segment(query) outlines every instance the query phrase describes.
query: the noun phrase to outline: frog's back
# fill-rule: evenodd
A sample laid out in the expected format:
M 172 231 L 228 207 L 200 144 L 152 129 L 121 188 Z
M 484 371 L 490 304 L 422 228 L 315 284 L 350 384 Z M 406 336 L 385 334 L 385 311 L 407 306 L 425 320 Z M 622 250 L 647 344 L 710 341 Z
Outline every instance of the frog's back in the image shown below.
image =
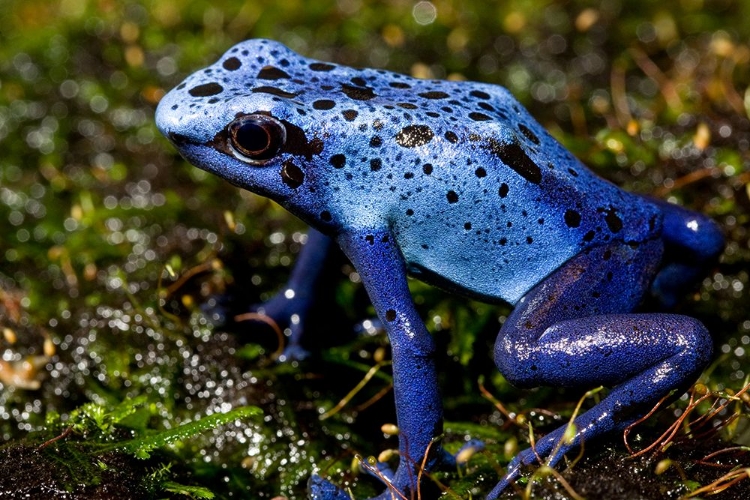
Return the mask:
M 412 272 L 451 289 L 488 299 L 500 299 L 514 303 L 529 289 L 570 258 L 590 247 L 617 240 L 639 243 L 660 231 L 660 212 L 655 206 L 595 176 L 548 134 L 504 88 L 488 84 L 417 79 L 381 70 L 355 69 L 305 58 L 272 41 L 254 40 L 237 45 L 215 65 L 190 77 L 159 106 L 165 132 L 181 127 L 195 142 L 215 146 L 226 124 L 244 113 L 269 114 L 284 123 L 290 138 L 278 158 L 253 171 L 242 165 L 227 167 L 224 157 L 207 168 L 246 188 L 273 197 L 310 224 L 330 234 L 370 229 L 391 229 Z M 268 173 L 269 168 L 281 173 L 281 177 Z

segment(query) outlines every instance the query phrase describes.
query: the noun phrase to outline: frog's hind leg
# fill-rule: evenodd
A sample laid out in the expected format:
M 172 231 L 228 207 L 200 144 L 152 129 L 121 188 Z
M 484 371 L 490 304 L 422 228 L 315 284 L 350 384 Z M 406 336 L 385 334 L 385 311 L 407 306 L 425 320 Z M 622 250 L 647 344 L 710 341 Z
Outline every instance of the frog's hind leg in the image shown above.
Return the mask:
M 707 331 L 697 320 L 684 316 L 665 314 L 630 314 L 645 293 L 661 259 L 662 241 L 656 239 L 639 244 L 614 243 L 591 249 L 572 259 L 524 296 L 502 327 L 495 346 L 495 362 L 509 381 L 520 387 L 544 385 L 575 387 L 613 386 L 607 397 L 575 420 L 576 436 L 569 442 L 563 440 L 566 425 L 536 441 L 534 448 L 523 451 L 511 461 L 505 477 L 487 497 L 493 499 L 519 475 L 522 467 L 537 462 L 537 457 L 554 466 L 568 451 L 607 432 L 621 430 L 647 412 L 662 398 L 675 389 L 684 390 L 694 381 L 710 358 L 712 343 Z
M 707 216 L 661 200 L 648 199 L 661 209 L 663 216 L 663 225 L 662 236 L 665 246 L 665 255 L 662 266 L 653 283 L 651 291 L 664 306 L 673 306 L 680 295 L 684 294 L 685 288 L 695 284 L 705 273 L 707 267 L 714 263 L 724 248 L 724 238 L 718 225 Z

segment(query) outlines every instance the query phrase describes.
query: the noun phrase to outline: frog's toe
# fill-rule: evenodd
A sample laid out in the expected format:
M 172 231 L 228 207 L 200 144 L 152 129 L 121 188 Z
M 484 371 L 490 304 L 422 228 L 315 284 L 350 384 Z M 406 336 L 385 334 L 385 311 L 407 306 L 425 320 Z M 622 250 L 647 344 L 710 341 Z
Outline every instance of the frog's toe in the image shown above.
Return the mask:
M 316 474 L 313 474 L 308 481 L 307 488 L 308 496 L 309 500 L 351 500 L 351 498 L 348 494 L 325 479 L 324 479 Z
M 302 347 L 298 344 L 289 344 L 284 350 L 282 355 L 278 359 L 279 362 L 285 362 L 300 361 L 304 360 L 310 356 L 310 352 Z

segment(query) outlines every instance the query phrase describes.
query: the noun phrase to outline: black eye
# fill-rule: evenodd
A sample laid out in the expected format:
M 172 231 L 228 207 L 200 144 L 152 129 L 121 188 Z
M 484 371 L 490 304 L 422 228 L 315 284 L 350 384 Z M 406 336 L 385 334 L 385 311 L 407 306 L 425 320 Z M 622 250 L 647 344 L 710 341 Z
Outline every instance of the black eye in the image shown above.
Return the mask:
M 275 119 L 265 115 L 254 114 L 244 116 L 236 119 L 227 126 L 229 140 L 232 147 L 239 159 L 252 163 L 260 164 L 275 157 L 285 143 L 286 137 L 286 131 L 282 123 Z

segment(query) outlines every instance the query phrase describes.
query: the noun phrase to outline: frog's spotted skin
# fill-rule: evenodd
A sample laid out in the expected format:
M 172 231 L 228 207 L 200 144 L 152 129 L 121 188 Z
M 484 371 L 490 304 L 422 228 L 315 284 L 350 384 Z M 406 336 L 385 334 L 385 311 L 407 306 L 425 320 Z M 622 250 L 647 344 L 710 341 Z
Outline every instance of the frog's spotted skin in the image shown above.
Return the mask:
M 611 395 L 575 422 L 580 431 L 572 443 L 556 447 L 563 429 L 537 442 L 536 452 L 554 462 L 582 440 L 620 428 L 672 389 L 692 381 L 708 358 L 711 348 L 705 329 L 692 319 L 675 315 L 630 315 L 656 275 L 654 291 L 668 301 L 722 250 L 721 234 L 706 217 L 660 202 L 630 194 L 595 176 L 554 140 L 503 87 L 478 83 L 420 80 L 381 70 L 355 69 L 305 58 L 273 41 L 254 40 L 236 45 L 214 65 L 192 75 L 162 99 L 157 112 L 157 125 L 191 162 L 253 192 L 273 198 L 321 232 L 333 237 L 357 267 L 381 320 L 386 324 L 393 348 L 395 397 L 400 430 L 402 460 L 390 483 L 399 490 L 414 491 L 415 465 L 441 428 L 440 403 L 431 355 L 433 344 L 411 302 L 405 278 L 407 272 L 448 289 L 489 301 L 507 301 L 518 306 L 501 331 L 494 351 L 497 364 L 508 379 L 520 385 L 614 385 Z M 268 313 L 280 317 L 309 306 L 309 290 L 319 278 L 319 260 L 308 256 L 330 246 L 330 240 L 314 230 L 300 265 L 296 267 L 288 289 L 298 292 L 294 305 L 282 297 L 271 302 Z M 271 132 L 252 135 L 250 149 L 285 135 L 284 146 L 270 147 L 259 162 L 243 157 L 232 123 L 255 116 L 272 123 Z M 494 498 L 537 455 L 522 452 L 490 497 Z M 317 479 L 310 486 L 313 499 L 347 498 Z M 449 458 L 432 446 L 428 468 Z
M 237 115 L 265 111 L 285 122 L 294 132 L 294 145 L 280 160 L 278 195 L 289 208 L 312 224 L 324 228 L 367 226 L 373 216 L 386 217 L 413 274 L 433 274 L 446 288 L 462 289 L 480 297 L 514 303 L 536 283 L 582 249 L 610 241 L 642 241 L 659 230 L 660 215 L 654 207 L 633 201 L 633 196 L 593 175 L 544 131 L 504 88 L 490 85 L 415 79 L 379 70 L 358 70 L 303 58 L 276 42 L 254 41 L 233 47 L 218 63 L 190 77 L 165 99 L 175 129 L 190 123 L 189 140 L 200 143 L 227 141 L 215 135 Z M 244 187 L 246 180 L 231 173 L 229 179 Z M 222 164 L 216 173 L 227 175 Z

